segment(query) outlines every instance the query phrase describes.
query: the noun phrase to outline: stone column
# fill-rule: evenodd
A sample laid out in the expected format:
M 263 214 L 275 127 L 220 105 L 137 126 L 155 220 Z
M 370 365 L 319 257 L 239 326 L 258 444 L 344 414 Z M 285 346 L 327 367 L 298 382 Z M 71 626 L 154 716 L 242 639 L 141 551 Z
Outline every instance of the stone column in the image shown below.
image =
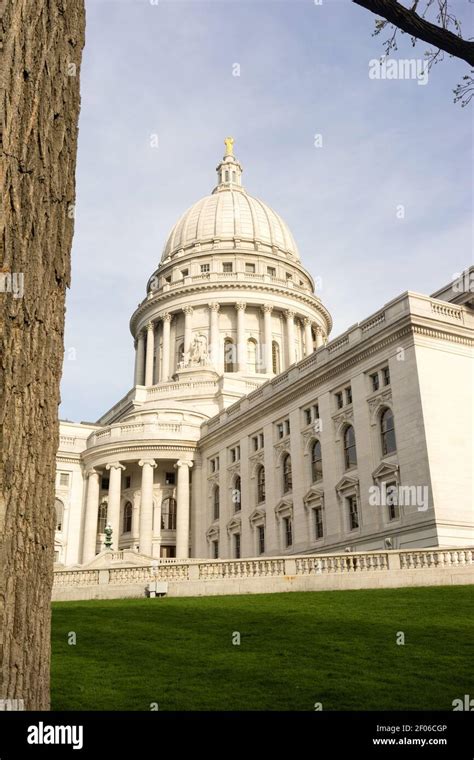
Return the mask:
M 234 305 L 237 311 L 237 371 L 239 372 L 246 373 L 247 369 L 246 342 L 245 339 L 245 317 L 246 303 L 242 302 L 239 302 Z
M 87 471 L 87 494 L 84 531 L 82 559 L 83 564 L 87 564 L 94 559 L 96 552 L 98 517 L 100 482 L 100 473 L 93 468 Z
M 133 547 L 134 549 L 138 541 L 139 535 L 139 521 L 140 505 L 138 495 L 136 492 L 133 499 L 132 524 L 132 529 Z
M 162 345 L 162 374 L 161 381 L 166 383 L 169 379 L 170 369 L 170 330 L 172 315 L 168 313 L 162 315 L 163 334 Z
M 184 355 L 188 354 L 190 350 L 192 341 L 192 321 L 193 309 L 191 306 L 187 306 L 183 308 L 183 310 L 185 316 L 184 337 Z
M 218 317 L 220 306 L 216 301 L 209 304 L 210 314 L 209 346 L 209 351 L 211 363 L 216 369 L 220 370 L 220 355 L 219 334 Z
M 138 335 L 136 344 L 135 367 L 135 385 L 143 385 L 144 381 L 144 371 L 145 349 L 145 339 L 144 332 L 140 331 Z
M 177 520 L 176 543 L 176 557 L 182 559 L 189 558 L 189 535 L 190 513 L 190 496 L 189 472 L 193 462 L 178 460 L 176 466 L 178 471 L 177 482 Z
M 262 308 L 264 316 L 264 364 L 266 373 L 273 373 L 272 348 L 272 314 L 273 306 L 265 303 Z
M 122 471 L 126 467 L 119 462 L 114 462 L 106 465 L 106 470 L 110 471 L 108 499 L 107 521 L 112 529 L 112 547 L 115 551 L 119 549 L 119 537 L 121 532 L 120 519 L 121 480 Z
M 147 325 L 146 355 L 145 384 L 147 386 L 153 385 L 153 374 L 154 352 L 154 326 L 153 322 L 149 322 Z
M 321 327 L 317 326 L 319 327 L 316 327 L 316 349 L 317 349 L 324 345 L 324 333 Z
M 310 318 L 304 316 L 303 322 L 304 326 L 305 342 L 305 356 L 309 356 L 313 351 L 313 347 L 312 326 Z
M 295 312 L 291 310 L 285 310 L 286 321 L 287 331 L 287 366 L 290 366 L 295 363 L 295 325 L 294 320 Z
M 139 523 L 139 549 L 140 553 L 151 556 L 152 552 L 152 546 L 153 506 L 153 469 L 157 466 L 155 460 L 149 459 L 147 460 L 140 460 L 138 464 L 142 469 L 141 496 Z

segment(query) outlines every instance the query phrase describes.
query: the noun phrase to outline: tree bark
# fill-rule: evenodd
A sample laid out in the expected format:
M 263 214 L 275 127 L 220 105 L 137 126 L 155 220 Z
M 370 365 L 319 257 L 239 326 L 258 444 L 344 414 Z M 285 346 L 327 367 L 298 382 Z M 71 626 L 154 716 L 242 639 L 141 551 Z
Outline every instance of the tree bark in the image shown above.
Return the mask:
M 3 33 L 2 118 L 3 133 L 1 195 L 3 213 L 0 225 L 2 248 L 0 263 L 0 666 L 0 699 L 23 699 L 25 709 L 49 709 L 50 627 L 50 604 L 53 570 L 55 515 L 55 460 L 59 434 L 58 411 L 60 381 L 64 349 L 65 291 L 70 281 L 70 257 L 74 220 L 75 176 L 79 105 L 79 72 L 84 42 L 85 17 L 83 0 L 7 0 L 1 24 Z
M 425 20 L 415 12 L 403 6 L 396 0 L 353 0 L 354 3 L 382 17 L 403 31 L 418 39 L 422 40 L 474 66 L 474 43 L 462 39 L 452 32 Z

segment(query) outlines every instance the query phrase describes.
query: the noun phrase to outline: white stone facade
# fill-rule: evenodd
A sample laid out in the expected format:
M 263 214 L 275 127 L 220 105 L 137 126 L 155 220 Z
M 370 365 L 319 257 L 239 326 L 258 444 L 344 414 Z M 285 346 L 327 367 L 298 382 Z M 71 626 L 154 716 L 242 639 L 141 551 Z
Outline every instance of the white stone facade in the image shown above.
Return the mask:
M 226 154 L 217 168 L 218 186 L 179 218 L 165 245 L 162 261 L 148 282 L 147 295 L 130 319 L 136 354 L 134 385 L 128 394 L 93 425 L 62 423 L 58 455 L 56 561 L 64 566 L 88 565 L 104 547 L 106 524 L 111 525 L 113 550 L 130 549 L 148 557 L 232 558 L 330 552 L 350 549 L 358 551 L 474 545 L 472 492 L 473 430 L 473 291 L 471 274 L 429 297 L 408 291 L 328 343 L 332 317 L 314 292 L 314 282 L 301 263 L 294 239 L 283 220 L 263 202 L 249 196 L 241 184 L 242 169 L 227 140 Z

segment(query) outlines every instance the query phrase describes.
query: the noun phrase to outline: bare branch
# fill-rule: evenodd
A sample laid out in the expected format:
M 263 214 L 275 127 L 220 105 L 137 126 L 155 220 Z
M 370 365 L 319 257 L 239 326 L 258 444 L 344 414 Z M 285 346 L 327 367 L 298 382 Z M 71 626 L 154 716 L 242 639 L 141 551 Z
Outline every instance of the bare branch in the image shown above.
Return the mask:
M 460 35 L 460 23 L 448 13 L 447 0 L 439 0 L 437 19 L 441 26 L 438 26 L 430 22 L 415 12 L 418 3 L 416 1 L 411 9 L 402 5 L 396 0 L 353 0 L 354 3 L 382 17 L 401 30 L 415 38 L 420 39 L 453 56 L 465 61 L 474 67 L 474 42 L 462 39 Z M 459 34 L 454 33 L 447 28 L 452 22 Z M 435 0 L 428 0 L 426 11 Z

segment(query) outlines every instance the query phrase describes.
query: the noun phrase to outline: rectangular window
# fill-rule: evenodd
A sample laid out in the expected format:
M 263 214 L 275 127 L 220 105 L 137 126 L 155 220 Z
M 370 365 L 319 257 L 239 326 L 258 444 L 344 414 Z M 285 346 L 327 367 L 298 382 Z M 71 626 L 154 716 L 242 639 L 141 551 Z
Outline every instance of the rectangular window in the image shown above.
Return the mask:
M 175 476 L 176 478 L 175 472 L 166 472 L 165 475 L 165 484 L 168 485 L 175 485 Z
M 277 437 L 280 439 L 284 437 L 284 427 L 283 423 L 278 423 L 277 426 Z
M 290 433 L 290 422 L 291 421 L 287 420 L 285 422 L 285 431 L 286 435 L 289 435 Z
M 312 410 L 309 408 L 308 408 L 304 410 L 304 416 L 305 424 L 307 425 L 311 424 L 312 420 Z
M 181 273 L 183 278 L 188 276 L 189 274 L 189 270 L 187 269 L 183 269 L 185 270 L 181 270 Z
M 319 420 L 320 417 L 319 412 L 319 405 L 317 404 L 315 404 L 313 408 L 314 415 L 313 419 L 315 420 Z
M 323 537 L 323 526 L 322 509 L 320 506 L 313 509 L 314 519 L 315 539 L 319 539 Z
M 354 530 L 359 528 L 359 519 L 358 512 L 357 499 L 355 495 L 351 495 L 353 496 L 347 497 L 347 503 L 349 515 L 349 526 L 350 530 Z
M 346 400 L 346 404 L 351 404 L 352 402 L 352 391 L 350 386 L 346 388 L 345 387 Z
M 336 405 L 338 409 L 341 409 L 343 406 L 343 396 L 342 392 L 339 392 L 335 394 L 336 401 Z
M 256 270 L 255 265 L 256 264 L 250 263 L 246 263 L 245 266 L 245 272 L 248 273 L 255 273 Z
M 108 490 L 109 488 L 109 478 L 107 477 L 102 477 L 101 482 L 101 488 L 104 490 Z
M 267 274 L 273 277 L 277 276 L 276 275 L 276 268 L 268 266 L 267 267 Z
M 259 447 L 259 443 L 257 435 L 252 438 L 252 442 L 253 450 L 256 451 L 257 451 Z
M 236 450 L 234 449 L 230 449 L 230 455 L 231 463 L 235 462 L 236 460 Z
M 396 483 L 392 482 L 386 484 L 386 502 L 388 510 L 388 516 L 390 521 L 394 520 L 398 520 L 400 516 L 399 510 L 397 488 Z
M 389 367 L 386 367 L 382 369 L 382 373 L 383 377 L 384 385 L 389 385 L 390 383 L 390 374 Z
M 259 439 L 259 447 L 262 448 L 264 447 L 264 434 L 262 433 L 260 433 L 258 437 Z
M 59 485 L 63 487 L 65 487 L 69 485 L 69 473 L 60 472 L 60 481 Z
M 265 530 L 264 526 L 258 526 L 257 529 L 258 549 L 259 555 L 264 554 L 265 550 Z
M 214 540 L 213 542 L 212 540 L 212 555 L 214 559 L 217 559 L 219 556 L 219 544 L 218 540 Z
M 371 375 L 370 376 L 372 391 L 377 391 L 379 388 L 379 376 L 378 372 Z
M 200 265 L 200 269 L 201 273 L 209 273 L 210 271 L 210 264 L 208 263 L 204 264 L 202 264 Z
M 125 488 L 128 489 L 131 487 L 131 476 L 126 476 L 125 479 Z
M 292 546 L 293 542 L 292 531 L 292 521 L 290 517 L 285 517 L 283 521 L 285 546 L 288 547 Z
M 240 559 L 241 553 L 241 540 L 240 542 L 241 537 L 239 533 L 235 533 L 237 534 L 234 534 L 234 556 L 236 559 Z
M 232 273 L 233 269 L 233 264 L 230 262 L 225 262 L 227 263 L 223 263 L 223 272 L 226 273 Z

